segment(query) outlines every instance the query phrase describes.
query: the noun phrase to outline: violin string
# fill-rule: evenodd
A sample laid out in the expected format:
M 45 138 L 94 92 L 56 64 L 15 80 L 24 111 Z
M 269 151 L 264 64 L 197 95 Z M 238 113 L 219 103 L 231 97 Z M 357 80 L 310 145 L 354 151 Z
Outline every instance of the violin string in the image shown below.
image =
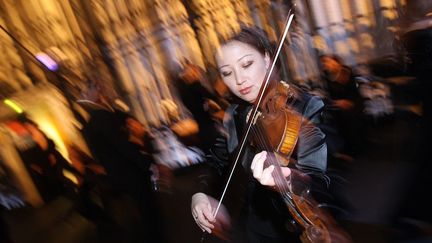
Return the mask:
M 297 205 L 294 201 L 294 196 L 289 187 L 289 183 L 283 174 L 281 168 L 281 164 L 278 158 L 274 155 L 268 156 L 266 160 L 270 165 L 274 165 L 275 169 L 273 174 L 274 182 L 275 180 L 275 185 L 278 189 L 278 191 L 283 199 L 291 209 L 293 209 L 297 219 L 301 220 L 301 225 L 310 225 L 308 218 L 303 215 Z M 263 148 L 267 151 L 272 151 L 272 147 L 264 128 L 259 124 L 254 127 L 254 132 L 258 142 L 261 148 Z
M 267 155 L 267 163 L 274 166 L 273 177 L 275 182 L 275 186 L 278 188 L 281 193 L 289 193 L 287 190 L 288 186 L 280 167 L 280 162 L 276 156 L 274 155 Z M 268 138 L 267 134 L 263 130 L 261 126 L 257 125 L 254 130 L 255 134 L 258 139 L 257 139 L 262 147 L 267 151 L 272 151 L 271 145 Z
M 265 136 L 267 135 L 262 131 L 261 126 L 257 126 L 257 137 L 260 139 L 258 139 L 265 148 L 267 151 L 271 151 L 271 149 L 269 145 L 270 144 L 267 140 Z M 275 181 L 276 187 L 280 188 L 278 189 L 284 189 L 280 186 L 281 184 L 280 179 L 278 175 L 275 175 L 273 176 Z M 270 153 L 267 157 L 267 163 L 271 164 L 269 165 L 274 165 L 273 156 L 270 156 Z

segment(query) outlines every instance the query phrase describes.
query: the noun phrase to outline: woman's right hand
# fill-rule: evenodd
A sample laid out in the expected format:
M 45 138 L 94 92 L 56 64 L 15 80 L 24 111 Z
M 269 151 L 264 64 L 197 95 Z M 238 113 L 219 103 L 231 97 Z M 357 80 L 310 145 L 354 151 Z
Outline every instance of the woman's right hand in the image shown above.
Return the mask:
M 204 231 L 211 233 L 211 232 L 214 227 L 214 223 L 213 210 L 211 206 L 209 196 L 203 193 L 197 193 L 192 196 L 191 207 L 191 209 L 192 215 L 197 225 Z
M 225 229 L 230 228 L 230 218 L 226 209 L 221 204 L 216 220 L 213 216 L 213 213 L 217 206 L 218 202 L 217 200 L 203 193 L 197 193 L 192 196 L 191 209 L 192 215 L 194 219 L 196 224 L 204 231 L 210 233 L 214 232 L 217 236 L 223 239 L 227 237 Z

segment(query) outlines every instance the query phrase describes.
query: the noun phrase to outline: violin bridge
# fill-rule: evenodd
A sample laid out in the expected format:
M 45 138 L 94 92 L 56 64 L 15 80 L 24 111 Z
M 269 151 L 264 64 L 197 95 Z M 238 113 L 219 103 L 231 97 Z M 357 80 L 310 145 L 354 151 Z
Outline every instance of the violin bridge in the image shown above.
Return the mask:
M 280 83 L 284 88 L 289 89 L 290 87 L 290 85 L 286 82 L 282 80 L 281 79 Z
M 253 117 L 252 124 L 255 125 L 257 120 L 261 115 L 262 117 L 262 113 L 259 111 L 257 111 L 255 115 L 255 117 Z M 249 118 L 251 114 L 252 110 L 250 110 L 247 115 L 246 117 L 246 121 L 249 121 Z

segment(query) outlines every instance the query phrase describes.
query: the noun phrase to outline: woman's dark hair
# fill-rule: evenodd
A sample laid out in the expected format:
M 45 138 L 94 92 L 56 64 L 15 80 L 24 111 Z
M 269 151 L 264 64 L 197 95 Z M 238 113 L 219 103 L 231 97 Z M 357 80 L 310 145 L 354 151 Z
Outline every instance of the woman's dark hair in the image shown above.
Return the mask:
M 270 57 L 273 57 L 274 49 L 274 44 L 269 40 L 265 31 L 256 27 L 251 27 L 243 25 L 242 25 L 239 32 L 229 38 L 225 41 L 222 43 L 227 43 L 235 40 L 244 43 L 248 44 L 258 50 L 261 54 L 265 55 L 265 53 L 268 53 Z

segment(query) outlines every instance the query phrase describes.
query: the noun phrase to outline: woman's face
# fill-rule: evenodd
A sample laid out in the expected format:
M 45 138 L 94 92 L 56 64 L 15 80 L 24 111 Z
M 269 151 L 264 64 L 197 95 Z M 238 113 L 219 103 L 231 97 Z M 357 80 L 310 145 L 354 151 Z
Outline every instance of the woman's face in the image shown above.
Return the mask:
M 218 69 L 223 81 L 234 94 L 240 98 L 248 102 L 253 103 L 258 95 L 261 85 L 264 80 L 267 70 L 270 64 L 270 59 L 268 54 L 264 55 L 262 54 L 256 49 L 250 45 L 239 41 L 231 41 L 221 46 L 221 47 L 216 55 L 216 60 L 218 65 Z

